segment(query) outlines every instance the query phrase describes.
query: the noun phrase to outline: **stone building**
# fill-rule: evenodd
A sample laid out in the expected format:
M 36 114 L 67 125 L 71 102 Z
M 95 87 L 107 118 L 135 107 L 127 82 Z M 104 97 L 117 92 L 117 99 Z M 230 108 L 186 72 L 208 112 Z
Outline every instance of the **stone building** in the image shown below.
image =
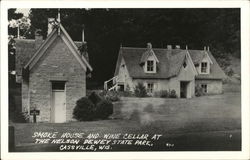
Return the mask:
M 72 112 L 77 100 L 86 95 L 86 76 L 93 70 L 84 54 L 78 49 L 82 44 L 86 44 L 83 37 L 83 42 L 74 42 L 60 22 L 53 30 L 49 27 L 52 30 L 44 41 L 40 33 L 36 31 L 35 40 L 17 39 L 16 42 L 16 79 L 18 83 L 21 83 L 22 103 L 22 110 L 28 112 L 34 108 L 40 111 L 40 113 L 37 117 L 37 122 L 47 122 L 60 123 L 73 120 Z M 30 118 L 32 121 L 32 116 Z
M 224 73 L 209 50 L 210 49 L 198 50 L 180 49 L 180 46 L 176 46 L 173 50 L 172 45 L 168 45 L 167 48 L 152 48 L 152 44 L 148 43 L 146 48 L 120 47 L 119 53 L 114 76 L 111 80 L 106 81 L 104 84 L 104 88 L 108 90 L 129 90 L 133 91 L 135 87 L 138 83 L 142 83 L 146 88 L 149 95 L 153 95 L 164 90 L 170 91 L 175 89 L 177 97 L 186 98 L 190 98 L 195 96 L 195 86 L 200 86 L 205 94 L 219 94 L 223 92 L 222 84 L 222 80 L 226 77 Z M 110 81 L 114 82 L 113 85 L 107 85 Z

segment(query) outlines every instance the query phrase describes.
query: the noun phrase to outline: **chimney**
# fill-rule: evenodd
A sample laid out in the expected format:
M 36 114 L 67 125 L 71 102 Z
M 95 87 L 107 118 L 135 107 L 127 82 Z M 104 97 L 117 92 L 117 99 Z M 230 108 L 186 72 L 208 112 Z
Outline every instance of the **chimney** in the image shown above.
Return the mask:
M 41 29 L 37 29 L 35 32 L 35 49 L 38 49 L 42 43 L 43 41 L 43 37 L 41 33 Z
M 210 51 L 209 46 L 207 47 L 207 51 Z
M 172 49 L 172 45 L 167 45 L 167 49 L 170 50 Z
M 186 44 L 186 50 L 188 50 L 188 46 Z
M 147 49 L 152 49 L 152 45 L 149 41 L 149 43 L 147 43 Z
M 48 18 L 48 27 L 47 36 L 52 32 L 54 23 L 55 23 L 55 18 Z
M 176 49 L 180 49 L 180 45 L 176 45 L 175 47 Z
M 204 46 L 204 51 L 206 51 L 206 46 Z

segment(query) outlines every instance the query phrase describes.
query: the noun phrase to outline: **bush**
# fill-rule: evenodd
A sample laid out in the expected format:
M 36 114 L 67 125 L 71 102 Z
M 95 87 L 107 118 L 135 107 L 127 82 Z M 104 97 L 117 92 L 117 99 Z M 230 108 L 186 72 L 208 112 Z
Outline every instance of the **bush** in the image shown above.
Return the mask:
M 234 74 L 234 72 L 232 68 L 230 67 L 228 67 L 225 71 L 226 75 L 229 75 L 227 76 L 232 77 Z
M 165 98 L 169 98 L 169 92 L 166 90 L 162 90 L 160 91 L 154 92 L 154 96 L 157 97 Z
M 107 119 L 112 113 L 113 115 L 113 105 L 110 101 L 106 100 L 102 100 L 98 103 L 97 104 L 95 116 L 96 118 L 101 119 Z
M 169 96 L 169 92 L 166 90 L 162 90 L 160 96 L 162 98 L 168 98 Z
M 79 121 L 91 121 L 97 119 L 107 119 L 112 113 L 113 115 L 113 105 L 111 101 L 103 98 L 94 92 L 89 95 L 91 96 L 80 98 L 82 99 L 77 100 L 76 105 L 73 111 L 73 118 L 77 119 Z
M 103 99 L 99 96 L 99 95 L 94 92 L 92 92 L 88 97 L 89 100 L 91 100 L 91 102 L 95 105 Z
M 171 90 L 170 93 L 169 97 L 172 98 L 177 98 L 176 91 L 175 90 Z
M 100 96 L 104 98 L 102 99 L 105 99 L 113 102 L 118 101 L 120 100 L 120 96 L 118 92 L 116 91 L 104 91 L 100 93 Z
M 147 92 L 145 87 L 142 83 L 138 83 L 136 87 L 135 86 L 135 91 L 134 92 L 136 97 L 146 97 L 147 96 Z
M 203 90 L 200 86 L 196 85 L 195 88 L 195 96 L 198 97 L 205 95 L 204 94 Z
M 94 104 L 91 100 L 86 97 L 84 97 L 82 98 L 78 100 L 77 99 L 76 105 L 73 111 L 73 118 L 74 118 L 80 121 L 89 121 L 94 119 L 95 117 L 95 112 L 96 108 Z

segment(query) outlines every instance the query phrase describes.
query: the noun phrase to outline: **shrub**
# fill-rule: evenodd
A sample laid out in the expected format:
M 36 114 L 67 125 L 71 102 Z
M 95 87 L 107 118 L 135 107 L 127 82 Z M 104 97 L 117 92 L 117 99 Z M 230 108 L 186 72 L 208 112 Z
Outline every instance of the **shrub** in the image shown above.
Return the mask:
M 134 92 L 136 97 L 146 97 L 147 96 L 147 92 L 145 87 L 142 83 L 138 83 L 135 88 L 135 91 Z
M 112 113 L 113 115 L 113 104 L 108 100 L 101 100 L 98 104 L 97 102 L 95 117 L 99 119 L 107 119 Z
M 160 91 L 160 97 L 163 98 L 168 98 L 169 96 L 169 92 L 167 90 L 164 90 Z
M 97 119 L 107 119 L 112 113 L 113 115 L 113 105 L 111 101 L 103 98 L 94 92 L 87 97 L 84 97 L 78 100 L 77 99 L 76 105 L 73 111 L 73 118 L 77 119 L 79 121 L 89 121 Z
M 84 97 L 82 98 L 78 100 L 77 99 L 76 105 L 73 111 L 73 118 L 74 118 L 80 121 L 89 121 L 94 119 L 95 117 L 95 112 L 96 108 L 93 102 L 86 97 Z
M 121 100 L 120 99 L 120 97 L 119 92 L 115 91 L 104 91 L 100 93 L 100 96 L 104 98 L 102 99 L 105 99 L 113 102 Z
M 154 96 L 157 97 L 165 98 L 169 98 L 169 92 L 166 90 L 162 90 L 160 91 L 154 92 Z
M 232 68 L 230 67 L 228 67 L 225 71 L 226 75 L 229 75 L 227 76 L 232 77 L 234 74 L 234 72 Z
M 195 96 L 198 97 L 205 95 L 204 94 L 203 90 L 200 86 L 196 85 L 195 88 Z
M 99 95 L 94 92 L 92 92 L 88 97 L 89 100 L 91 100 L 91 102 L 95 105 L 103 99 L 99 96 Z
M 170 93 L 169 97 L 172 98 L 177 98 L 176 91 L 175 90 L 171 90 Z

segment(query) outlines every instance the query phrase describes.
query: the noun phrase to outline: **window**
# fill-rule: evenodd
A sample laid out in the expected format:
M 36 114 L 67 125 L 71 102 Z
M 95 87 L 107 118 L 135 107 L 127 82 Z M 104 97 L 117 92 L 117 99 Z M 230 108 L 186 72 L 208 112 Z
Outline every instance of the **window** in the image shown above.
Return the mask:
M 201 65 L 201 73 L 207 73 L 207 62 L 202 62 Z
M 204 93 L 207 93 L 207 84 L 201 84 L 201 87 Z
M 147 83 L 147 92 L 149 93 L 153 93 L 154 84 L 152 83 Z
M 65 81 L 53 81 L 52 84 L 52 90 L 64 90 L 65 88 Z
M 183 66 L 185 69 L 187 65 L 186 61 L 184 61 Z
M 152 60 L 148 60 L 147 63 L 147 71 L 152 72 L 154 71 L 154 61 Z

